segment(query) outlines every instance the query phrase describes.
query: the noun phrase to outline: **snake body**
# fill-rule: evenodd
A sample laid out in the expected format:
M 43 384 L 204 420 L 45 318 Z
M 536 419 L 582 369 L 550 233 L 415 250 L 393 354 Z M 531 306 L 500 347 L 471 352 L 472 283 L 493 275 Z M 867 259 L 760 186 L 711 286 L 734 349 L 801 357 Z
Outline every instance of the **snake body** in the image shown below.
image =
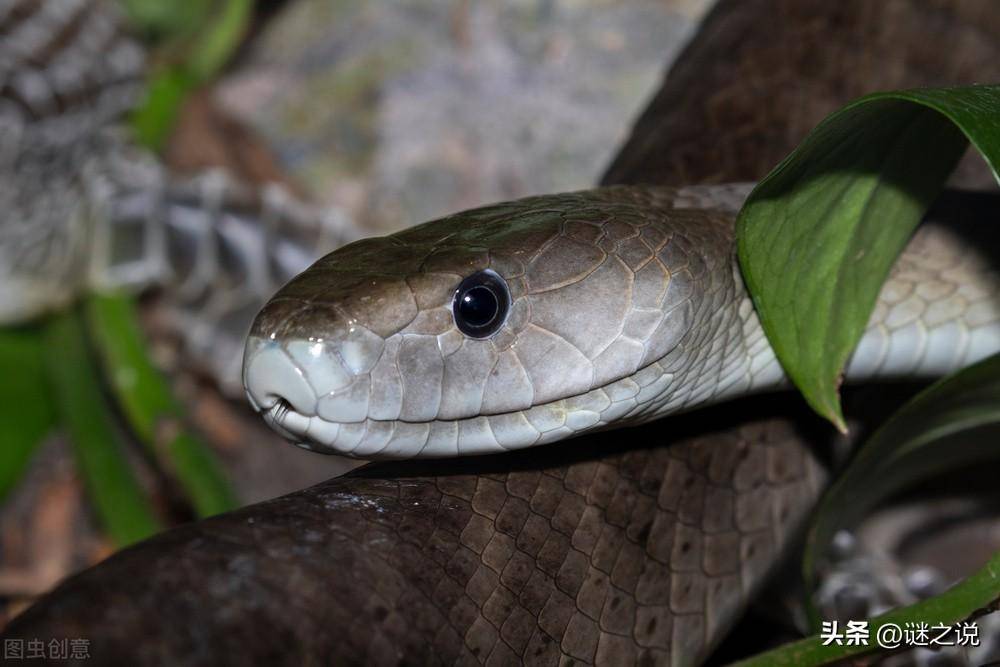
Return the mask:
M 813 453 L 823 438 L 810 419 L 791 419 L 782 397 L 757 396 L 623 432 L 585 434 L 576 440 L 489 457 L 370 465 L 359 473 L 213 519 L 188 524 L 121 553 L 69 580 L 6 627 L 5 638 L 90 638 L 92 655 L 107 663 L 158 664 L 448 663 L 592 663 L 693 664 L 708 658 L 779 560 L 823 487 L 824 474 Z M 887 88 L 992 78 L 999 32 L 973 3 L 817 2 L 798 0 L 722 0 L 676 66 L 608 178 L 614 182 L 690 183 L 760 178 L 824 114 L 871 85 Z M 904 263 L 893 273 L 902 289 L 882 301 L 888 312 L 931 311 L 924 304 L 982 301 L 961 277 L 950 301 L 925 291 L 926 262 Z M 731 237 L 729 214 L 691 213 L 717 220 L 717 240 Z M 911 334 L 883 336 L 886 363 L 894 358 L 892 341 L 922 336 L 919 323 Z M 921 231 L 910 248 L 937 247 L 935 232 Z M 712 275 L 739 293 L 730 257 L 727 271 Z M 932 26 L 937 40 L 900 39 Z M 977 326 L 975 318 L 957 314 L 950 322 Z M 961 276 L 966 260 L 940 273 Z M 264 311 L 279 316 L 285 307 L 278 302 Z M 448 275 L 449 291 L 466 270 Z M 924 314 L 909 322 L 932 323 Z M 14 3 L 34 8 L 51 3 Z M 760 16 L 772 17 L 763 31 Z
M 258 316 L 248 341 L 244 379 L 252 402 L 279 431 L 311 448 L 368 459 L 489 453 L 547 443 L 591 430 L 640 423 L 720 400 L 779 387 L 786 382 L 742 282 L 734 251 L 733 220 L 747 185 L 680 188 L 620 187 L 531 198 L 461 213 L 384 238 L 361 241 L 331 253 L 280 290 Z M 847 380 L 927 378 L 955 370 L 1000 350 L 1000 276 L 975 247 L 939 226 L 930 226 L 915 237 L 884 287 L 865 334 L 847 369 Z M 506 283 L 510 304 L 504 324 L 487 338 L 463 333 L 454 301 L 460 283 L 490 270 Z

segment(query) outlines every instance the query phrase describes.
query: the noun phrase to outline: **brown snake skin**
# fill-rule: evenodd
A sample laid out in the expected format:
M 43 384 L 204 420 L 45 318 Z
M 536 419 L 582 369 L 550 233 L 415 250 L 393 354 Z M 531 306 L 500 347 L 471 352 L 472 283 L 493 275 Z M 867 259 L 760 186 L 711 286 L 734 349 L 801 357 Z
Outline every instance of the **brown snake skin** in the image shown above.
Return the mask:
M 587 437 L 527 452 L 465 460 L 372 466 L 357 474 L 221 517 L 177 529 L 125 551 L 68 584 L 11 624 L 6 636 L 85 636 L 93 638 L 92 654 L 112 663 L 169 664 L 300 664 L 331 659 L 338 664 L 558 664 L 561 659 L 600 664 L 690 664 L 705 656 L 710 642 L 740 614 L 741 600 L 757 585 L 821 486 L 822 471 L 796 442 L 792 428 L 778 420 L 760 421 L 683 439 L 675 445 L 623 452 L 615 438 Z M 663 440 L 663 429 L 645 428 L 628 432 L 631 443 Z M 741 410 L 712 419 L 738 425 L 746 414 Z M 699 421 L 681 418 L 670 430 L 692 431 Z M 752 409 L 774 413 L 779 404 L 757 401 Z
M 796 421 L 785 416 L 799 401 L 772 397 L 747 400 L 637 429 L 597 434 L 528 452 L 470 460 L 370 466 L 355 475 L 166 533 L 126 551 L 71 579 L 10 624 L 6 637 L 89 637 L 92 655 L 102 663 L 161 664 L 392 664 L 396 663 L 493 664 L 693 664 L 703 661 L 733 623 L 792 538 L 821 490 L 823 473 L 810 451 L 826 430 L 808 415 Z M 823 115 L 863 90 L 988 79 L 1000 60 L 1000 21 L 987 17 L 989 2 L 722 0 L 677 63 L 605 182 L 697 182 L 759 178 Z
M 826 3 L 809 0 L 724 0 L 716 6 L 669 73 L 663 85 L 639 119 L 630 138 L 601 180 L 605 183 L 637 183 L 694 184 L 759 180 L 797 145 L 812 127 L 847 101 L 873 91 L 899 88 L 987 83 L 1000 79 L 1000 10 L 988 0 L 848 0 Z M 993 178 L 975 159 L 961 171 L 962 184 L 993 187 Z

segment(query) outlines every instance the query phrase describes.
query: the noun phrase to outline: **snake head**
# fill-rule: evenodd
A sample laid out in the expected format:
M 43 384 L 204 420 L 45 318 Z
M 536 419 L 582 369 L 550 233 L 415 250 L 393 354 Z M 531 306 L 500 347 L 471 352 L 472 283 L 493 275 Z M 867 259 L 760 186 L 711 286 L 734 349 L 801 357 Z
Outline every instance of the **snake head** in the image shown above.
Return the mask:
M 250 402 L 278 432 L 308 449 L 363 458 L 398 458 L 498 452 L 550 441 L 640 416 L 669 379 L 669 372 L 653 365 L 678 347 L 702 301 L 692 287 L 706 283 L 715 263 L 730 262 L 728 242 L 702 243 L 703 248 L 726 248 L 711 258 L 694 249 L 700 237 L 731 233 L 731 220 L 716 226 L 676 208 L 662 190 L 610 188 L 586 192 L 535 197 L 457 214 L 385 237 L 362 240 L 330 253 L 281 289 L 258 314 L 248 338 L 244 361 L 244 382 Z

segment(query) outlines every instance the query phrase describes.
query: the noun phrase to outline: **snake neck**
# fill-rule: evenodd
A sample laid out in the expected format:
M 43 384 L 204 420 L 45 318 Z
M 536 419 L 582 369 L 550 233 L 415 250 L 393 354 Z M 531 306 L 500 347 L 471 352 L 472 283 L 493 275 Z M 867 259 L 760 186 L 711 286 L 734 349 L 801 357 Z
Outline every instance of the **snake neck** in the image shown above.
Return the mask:
M 843 381 L 931 379 L 959 370 L 1000 351 L 1000 274 L 981 249 L 990 243 L 978 244 L 970 230 L 930 219 L 921 226 L 891 271 L 880 292 L 867 325 L 845 368 Z M 694 329 L 675 350 L 659 361 L 663 397 L 635 412 L 642 421 L 715 403 L 738 396 L 787 388 L 791 384 L 771 347 L 744 284 L 734 254 L 731 278 L 720 288 L 718 296 L 703 303 L 698 317 L 709 325 Z
M 660 385 L 659 395 L 635 410 L 636 421 L 645 421 L 715 403 L 737 396 L 782 388 L 787 385 L 787 379 L 768 341 L 744 284 L 734 257 L 732 270 L 715 290 L 702 300 L 694 317 L 701 325 L 692 328 L 677 346 L 652 367 L 658 375 L 655 383 Z

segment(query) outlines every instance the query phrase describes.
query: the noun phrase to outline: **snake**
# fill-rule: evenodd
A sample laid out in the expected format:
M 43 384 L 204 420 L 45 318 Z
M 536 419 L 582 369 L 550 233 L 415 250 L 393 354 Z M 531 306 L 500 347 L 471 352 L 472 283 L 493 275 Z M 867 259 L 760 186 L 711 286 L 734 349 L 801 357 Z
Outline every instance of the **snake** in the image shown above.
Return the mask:
M 637 424 L 733 397 L 779 388 L 788 383 L 763 330 L 739 271 L 733 231 L 736 211 L 748 187 L 716 185 L 675 189 L 625 186 L 529 198 L 452 215 L 387 237 L 359 241 L 328 254 L 279 290 L 257 317 L 248 338 L 244 375 L 249 398 L 276 430 L 309 449 L 367 459 L 494 453 L 549 443 L 592 430 Z M 945 228 L 927 226 L 912 239 L 883 288 L 864 334 L 846 369 L 846 381 L 937 377 L 1000 351 L 1000 278 L 986 256 Z
M 167 532 L 68 580 L 6 627 L 5 637 L 90 636 L 93 654 L 109 662 L 176 664 L 341 662 L 695 664 L 710 656 L 776 565 L 824 485 L 824 469 L 806 444 L 817 439 L 808 422 L 782 419 L 788 399 L 765 392 L 784 383 L 747 301 L 732 254 L 732 219 L 746 185 L 669 187 L 629 185 L 523 200 L 468 212 L 381 239 L 363 240 L 333 252 L 279 291 L 254 322 L 242 378 L 251 399 L 281 433 L 314 449 L 387 457 L 442 456 L 446 458 L 375 464 L 313 488 Z M 876 80 L 883 87 L 935 83 L 921 68 L 865 68 L 864 62 L 892 62 L 900 6 L 953 43 L 978 45 L 981 62 L 936 54 L 934 75 L 968 80 L 996 61 L 973 8 L 928 11 L 910 3 L 724 2 L 717 6 L 672 71 L 605 180 L 610 183 L 705 183 L 753 180 L 780 157 L 797 128 L 817 121 L 821 95 L 800 93 L 780 81 L 810 81 L 834 97 Z M 995 276 L 960 233 L 925 224 L 898 262 L 847 374 L 854 379 L 938 374 L 988 353 L 996 341 Z M 505 345 L 540 362 L 504 391 L 487 393 L 496 366 L 483 351 Z M 823 47 L 834 70 L 817 77 L 812 26 L 843 26 Z M 644 262 L 659 272 L 644 286 L 663 295 L 630 297 L 640 284 L 624 270 Z M 788 104 L 726 104 L 764 94 L 791 96 Z M 759 87 L 761 77 L 730 75 L 734 62 L 777 82 Z M 766 116 L 766 142 L 744 131 Z M 581 364 L 566 377 L 552 370 L 568 359 Z M 368 380 L 368 400 L 344 390 Z M 871 38 L 872 52 L 858 53 L 855 36 Z M 776 16 L 765 36 L 755 17 Z M 387 379 L 377 367 L 382 359 L 394 361 Z M 502 420 L 517 422 L 501 443 Z M 448 376 L 444 351 L 461 373 Z M 630 430 L 592 431 L 646 421 Z

